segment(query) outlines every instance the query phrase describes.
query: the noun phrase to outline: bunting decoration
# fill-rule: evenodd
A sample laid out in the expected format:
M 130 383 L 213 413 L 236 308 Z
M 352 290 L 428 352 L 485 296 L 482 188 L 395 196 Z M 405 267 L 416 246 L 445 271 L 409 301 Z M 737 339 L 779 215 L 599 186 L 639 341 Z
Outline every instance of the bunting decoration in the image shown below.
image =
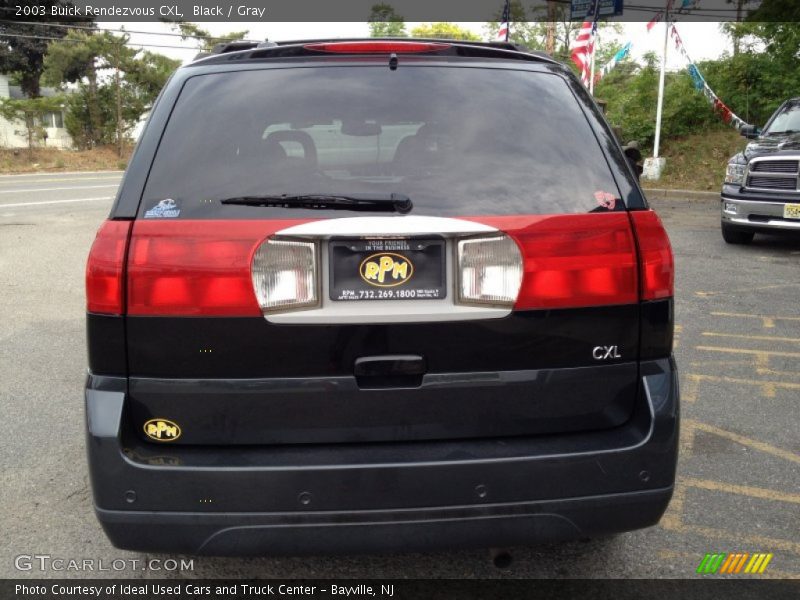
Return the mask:
M 677 10 L 678 14 L 687 13 L 692 10 L 698 7 L 699 0 L 681 0 L 681 6 Z
M 747 123 L 735 114 L 728 106 L 723 103 L 710 87 L 702 75 L 697 66 L 691 59 L 686 49 L 674 23 L 671 23 L 669 32 L 670 36 L 674 42 L 676 48 L 687 62 L 687 69 L 696 90 L 702 93 L 712 107 L 714 111 L 718 113 L 724 122 L 730 124 L 738 130 Z
M 598 72 L 595 76 L 595 81 L 598 81 L 604 77 L 622 60 L 629 55 L 632 46 L 632 42 L 627 42 Z
M 647 24 L 647 30 L 648 32 L 652 30 L 655 25 L 660 22 L 663 17 L 663 12 L 658 12 Z

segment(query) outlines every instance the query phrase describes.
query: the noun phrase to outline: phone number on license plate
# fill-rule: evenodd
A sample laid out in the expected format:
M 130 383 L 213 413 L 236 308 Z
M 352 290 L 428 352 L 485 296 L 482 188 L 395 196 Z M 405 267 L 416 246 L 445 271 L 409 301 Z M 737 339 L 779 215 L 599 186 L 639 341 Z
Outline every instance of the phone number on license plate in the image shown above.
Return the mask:
M 382 299 L 436 299 L 440 298 L 440 291 L 435 289 L 417 289 L 415 290 L 342 290 L 339 300 L 359 300 Z

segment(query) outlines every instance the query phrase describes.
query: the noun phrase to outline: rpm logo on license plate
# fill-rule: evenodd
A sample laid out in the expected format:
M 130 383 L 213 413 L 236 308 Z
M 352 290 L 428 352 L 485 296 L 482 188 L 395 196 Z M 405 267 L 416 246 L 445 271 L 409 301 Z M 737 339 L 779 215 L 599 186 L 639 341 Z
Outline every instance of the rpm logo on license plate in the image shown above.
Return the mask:
M 413 264 L 409 258 L 401 254 L 390 252 L 377 253 L 367 257 L 362 262 L 359 269 L 362 279 L 370 285 L 378 287 L 394 287 L 402 285 L 410 281 L 414 271 Z
M 330 299 L 336 301 L 407 300 L 433 300 L 446 298 L 445 271 L 445 241 L 440 238 L 380 238 L 382 239 L 332 240 L 329 245 Z

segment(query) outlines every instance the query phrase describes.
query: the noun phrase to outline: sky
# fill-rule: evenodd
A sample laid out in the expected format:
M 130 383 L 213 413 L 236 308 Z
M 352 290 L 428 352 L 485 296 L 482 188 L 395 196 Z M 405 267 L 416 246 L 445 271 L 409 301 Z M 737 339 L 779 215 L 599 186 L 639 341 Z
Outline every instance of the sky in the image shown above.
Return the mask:
M 260 40 L 265 39 L 276 41 L 298 39 L 353 37 L 367 37 L 369 32 L 366 22 L 311 22 L 295 23 L 259 22 L 210 22 L 199 24 L 213 35 L 221 35 L 230 31 L 249 30 L 248 39 Z M 725 50 L 730 52 L 730 41 L 721 31 L 719 23 L 693 22 L 676 24 L 687 51 L 694 61 L 698 61 L 719 58 Z M 646 24 L 642 22 L 622 22 L 622 34 L 615 36 L 621 43 L 632 41 L 632 57 L 639 60 L 648 50 L 660 54 L 663 50 L 665 24 L 661 23 L 656 25 L 651 32 L 647 32 Z M 191 40 L 183 41 L 178 37 L 136 33 L 131 35 L 131 44 L 142 43 L 181 46 L 186 49 L 164 48 L 148 48 L 154 52 L 158 52 L 186 62 L 191 61 L 197 52 L 196 43 Z M 102 28 L 117 29 L 124 26 L 127 31 L 161 32 L 174 32 L 167 24 L 156 22 L 101 22 L 97 25 Z M 674 70 L 685 68 L 685 60 L 679 55 L 670 39 L 668 52 L 667 69 Z M 484 37 L 484 23 L 457 23 L 463 27 Z M 406 24 L 409 31 L 419 24 L 410 22 Z

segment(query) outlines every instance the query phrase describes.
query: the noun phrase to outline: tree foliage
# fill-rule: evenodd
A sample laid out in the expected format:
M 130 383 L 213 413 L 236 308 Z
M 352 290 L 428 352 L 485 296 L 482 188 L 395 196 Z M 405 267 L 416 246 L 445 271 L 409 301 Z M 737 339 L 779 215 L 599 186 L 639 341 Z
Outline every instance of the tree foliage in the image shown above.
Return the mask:
M 185 22 L 177 22 L 172 25 L 181 35 L 182 40 L 196 40 L 200 44 L 202 52 L 209 52 L 218 44 L 242 40 L 248 35 L 249 30 L 244 30 L 229 32 L 220 36 L 212 36 L 208 30 L 202 28 L 195 23 Z
M 570 20 L 570 3 L 553 4 L 549 8 L 540 4 L 527 9 L 520 0 L 513 0 L 510 4 L 510 22 L 509 41 L 523 46 L 531 50 L 545 51 L 547 46 L 548 20 L 552 17 L 554 41 L 554 58 L 570 63 L 570 48 L 581 26 L 581 22 Z M 601 64 L 615 53 L 622 46 L 616 42 L 609 42 L 598 45 L 597 63 Z M 617 23 L 601 22 L 597 23 L 600 39 L 607 38 L 610 34 L 621 32 L 621 26 Z M 487 39 L 495 39 L 499 30 L 502 9 L 495 14 L 495 20 L 486 24 L 484 29 Z
M 0 99 L 0 116 L 13 124 L 21 123 L 25 129 L 21 133 L 26 137 L 29 153 L 47 137 L 42 121 L 43 114 L 50 112 L 61 112 L 64 101 L 64 97 L 59 96 L 24 98 L 18 99 L 4 98 Z
M 464 40 L 479 41 L 481 37 L 469 30 L 462 28 L 455 23 L 445 22 L 435 22 L 433 23 L 424 23 L 419 25 L 411 30 L 411 37 L 428 38 L 433 38 L 459 40 Z
M 5 21 L 0 22 L 0 72 L 14 74 L 19 81 L 23 92 L 29 99 L 40 96 L 40 79 L 44 66 L 44 61 L 49 42 L 48 38 L 63 38 L 68 31 L 62 27 L 55 27 L 45 24 L 28 24 L 33 18 L 19 22 Z M 43 7 L 49 15 L 53 6 L 72 6 L 72 3 L 64 0 L 16 0 L 15 5 L 31 7 Z M 93 22 L 88 19 L 78 19 L 70 21 L 58 21 L 63 25 L 89 25 Z M 2 19 L 7 19 L 8 15 L 3 15 Z
M 65 126 L 77 145 L 84 148 L 116 141 L 119 145 L 123 138 L 149 108 L 170 75 L 181 62 L 167 57 L 127 46 L 127 36 L 103 32 L 70 31 L 65 40 L 51 43 L 45 62 L 44 80 L 54 85 L 68 82 L 77 84 L 77 91 L 67 96 L 67 115 Z
M 385 3 L 380 3 L 372 6 L 370 16 L 368 22 L 370 33 L 370 37 L 382 38 L 383 37 L 407 37 L 404 19 L 402 16 L 396 13 L 392 5 Z
M 800 84 L 800 23 L 785 22 L 729 23 L 724 29 L 729 36 L 740 43 L 739 52 L 733 55 L 727 54 L 716 60 L 702 62 L 697 65 L 710 87 L 731 110 L 747 122 L 763 125 L 778 106 L 789 97 L 797 97 Z M 647 145 L 651 143 L 654 136 L 658 71 L 658 58 L 652 54 L 645 57 L 644 65 L 614 70 L 596 86 L 596 96 L 607 102 L 607 114 L 612 124 L 621 127 L 625 139 L 635 139 Z M 728 127 L 713 110 L 705 96 L 695 88 L 687 70 L 667 74 L 662 121 L 662 138 L 667 139 L 714 128 Z

